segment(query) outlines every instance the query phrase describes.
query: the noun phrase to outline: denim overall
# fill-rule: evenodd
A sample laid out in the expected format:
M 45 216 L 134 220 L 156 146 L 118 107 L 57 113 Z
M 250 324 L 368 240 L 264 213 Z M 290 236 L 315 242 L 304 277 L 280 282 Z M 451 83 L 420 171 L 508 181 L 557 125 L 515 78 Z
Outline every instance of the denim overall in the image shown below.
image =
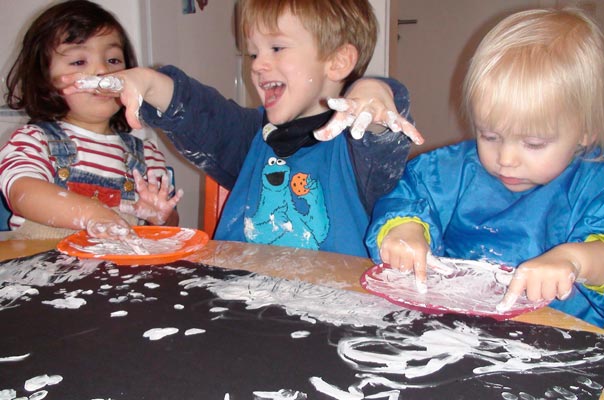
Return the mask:
M 84 172 L 72 167 L 77 160 L 77 149 L 75 144 L 56 122 L 42 122 L 35 124 L 43 129 L 47 137 L 50 155 L 51 157 L 55 157 L 57 165 L 54 180 L 55 184 L 67 190 L 68 189 L 67 182 L 97 185 L 101 187 L 120 191 L 122 200 L 135 201 L 134 181 L 125 177 L 115 178 L 102 177 L 89 172 Z M 138 138 L 127 133 L 119 133 L 127 149 L 124 160 L 128 171 L 132 171 L 136 168 L 144 177 L 147 168 L 144 159 L 144 142 Z

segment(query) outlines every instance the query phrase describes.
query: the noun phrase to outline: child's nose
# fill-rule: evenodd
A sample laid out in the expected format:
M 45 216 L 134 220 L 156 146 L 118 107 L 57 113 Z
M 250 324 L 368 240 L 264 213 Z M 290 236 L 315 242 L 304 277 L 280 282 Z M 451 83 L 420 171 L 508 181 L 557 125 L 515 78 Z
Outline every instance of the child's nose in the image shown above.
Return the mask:
M 505 166 L 515 166 L 518 164 L 519 156 L 517 149 L 513 145 L 504 144 L 500 147 L 498 161 L 500 165 Z
M 105 62 L 100 61 L 93 64 L 93 66 L 94 72 L 93 70 L 93 75 L 103 75 L 109 73 L 110 71 L 109 65 Z
M 268 61 L 267 57 L 261 56 L 262 55 L 257 55 L 255 59 L 253 59 L 251 65 L 251 69 L 255 72 L 264 71 L 268 70 L 270 65 Z

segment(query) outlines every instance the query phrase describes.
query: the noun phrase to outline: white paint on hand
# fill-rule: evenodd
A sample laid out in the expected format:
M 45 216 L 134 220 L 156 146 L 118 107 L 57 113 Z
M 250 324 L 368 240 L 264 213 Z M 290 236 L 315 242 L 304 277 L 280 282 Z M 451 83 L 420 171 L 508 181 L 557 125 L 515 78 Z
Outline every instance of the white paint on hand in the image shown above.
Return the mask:
M 75 86 L 80 89 L 98 89 L 106 91 L 117 92 L 122 92 L 124 83 L 119 77 L 113 76 L 87 76 L 80 79 L 75 82 Z

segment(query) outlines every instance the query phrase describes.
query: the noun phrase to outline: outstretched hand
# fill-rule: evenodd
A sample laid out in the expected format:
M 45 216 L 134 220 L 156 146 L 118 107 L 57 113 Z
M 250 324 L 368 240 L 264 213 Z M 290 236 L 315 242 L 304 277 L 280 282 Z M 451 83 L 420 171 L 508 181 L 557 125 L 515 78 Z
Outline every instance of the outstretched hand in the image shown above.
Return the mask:
M 379 125 L 380 132 L 387 128 L 394 132 L 402 132 L 406 135 L 416 144 L 422 144 L 424 139 L 415 126 L 398 113 L 395 106 L 390 88 L 383 82 L 373 79 L 361 79 L 354 84 L 344 98 L 332 98 L 327 100 L 328 106 L 337 112 L 328 123 L 314 132 L 315 137 L 319 140 L 324 141 L 331 140 L 342 132 L 345 128 L 350 127 L 351 136 L 355 139 L 360 139 L 367 130 L 372 130 L 371 125 Z
M 168 176 L 164 174 L 159 182 L 153 174 L 149 174 L 148 178 L 148 182 L 144 180 L 140 173 L 134 169 L 133 174 L 135 181 L 136 188 L 139 198 L 134 204 L 120 205 L 120 211 L 130 214 L 156 225 L 163 225 L 174 210 L 175 207 L 182 197 L 184 192 L 180 188 L 173 197 L 170 196 L 171 187 Z

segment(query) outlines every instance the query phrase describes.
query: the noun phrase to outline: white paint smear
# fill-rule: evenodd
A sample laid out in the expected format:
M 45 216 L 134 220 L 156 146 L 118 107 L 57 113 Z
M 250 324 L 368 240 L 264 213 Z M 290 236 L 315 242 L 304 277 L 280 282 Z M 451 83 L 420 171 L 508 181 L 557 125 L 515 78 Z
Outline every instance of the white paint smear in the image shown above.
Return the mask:
M 384 297 L 397 304 L 430 312 L 442 312 L 449 311 L 466 314 L 499 317 L 509 317 L 545 306 L 547 302 L 532 303 L 525 296 L 521 296 L 511 308 L 503 312 L 497 311 L 497 306 L 501 301 L 506 291 L 513 272 L 504 269 L 500 266 L 485 262 L 444 258 L 438 258 L 450 271 L 445 270 L 428 268 L 427 273 L 427 292 L 421 292 L 417 290 L 414 274 L 396 269 L 379 266 L 375 266 L 366 272 L 362 278 L 362 284 L 368 291 Z
M 256 309 L 270 305 L 282 305 L 288 314 L 331 323 L 335 325 L 372 326 L 385 327 L 392 323 L 384 320 L 385 316 L 398 311 L 394 317 L 397 323 L 406 323 L 420 317 L 420 313 L 415 311 L 403 310 L 381 298 L 366 294 L 335 289 L 304 282 L 268 277 L 256 274 L 224 280 L 206 277 L 188 279 L 180 282 L 183 287 L 188 290 L 195 287 L 204 287 L 223 299 L 245 301 L 248 309 Z
M 49 301 L 42 301 L 43 304 L 51 305 L 55 308 L 60 309 L 77 309 L 86 304 L 86 300 L 81 298 L 71 297 L 67 297 L 69 298 L 51 300 Z
M 159 239 L 147 238 L 141 238 L 138 245 L 145 250 L 149 254 L 168 254 L 173 253 L 183 248 L 187 240 L 191 239 L 195 235 L 196 231 L 192 229 L 183 228 L 172 236 Z M 68 244 L 73 248 L 84 252 L 96 255 L 135 255 L 140 254 L 133 250 L 132 246 L 123 241 L 105 238 L 88 238 L 89 245 L 84 246 L 71 242 Z
M 291 337 L 295 339 L 305 338 L 309 336 L 310 334 L 310 332 L 305 330 L 300 330 L 302 331 L 296 331 L 291 333 Z
M 45 375 L 41 375 L 27 380 L 24 386 L 25 390 L 32 392 L 42 388 L 46 386 L 53 385 L 60 383 L 63 379 L 63 377 L 59 375 L 54 375 L 50 376 L 46 374 Z
M 3 389 L 5 390 L 0 390 L 0 400 L 12 400 L 16 398 L 16 391 L 13 389 Z
M 0 311 L 9 308 L 14 307 L 18 299 L 34 296 L 40 294 L 35 287 L 49 286 L 66 282 L 76 281 L 94 272 L 102 261 L 96 260 L 84 260 L 80 261 L 74 257 L 63 255 L 57 256 L 56 261 L 48 261 L 48 254 L 41 254 L 25 259 L 15 259 L 4 263 L 0 269 Z
M 253 394 L 255 400 L 306 400 L 307 396 L 305 393 L 293 390 L 287 389 L 282 389 L 276 392 L 262 391 L 254 391 Z
M 186 330 L 184 333 L 185 336 L 189 336 L 194 335 L 205 333 L 207 331 L 204 329 L 196 328 L 193 328 Z
M 177 328 L 173 328 L 172 327 L 168 328 L 155 328 L 148 330 L 144 332 L 143 337 L 149 338 L 149 340 L 153 341 L 162 339 L 167 336 L 175 334 L 179 331 Z
M 124 310 L 121 310 L 113 312 L 109 315 L 112 317 L 124 317 L 128 315 L 128 312 Z
M 426 322 L 427 330 L 417 334 L 409 332 L 406 326 L 418 319 L 426 318 L 421 313 L 402 309 L 376 296 L 324 287 L 303 282 L 274 278 L 253 274 L 224 280 L 207 277 L 188 279 L 179 283 L 188 290 L 197 287 L 204 287 L 222 299 L 244 301 L 250 310 L 272 305 L 281 305 L 289 315 L 318 320 L 336 325 L 379 326 L 378 336 L 369 335 L 344 338 L 338 343 L 338 356 L 357 373 L 358 381 L 345 390 L 339 388 L 318 377 L 310 378 L 316 390 L 335 399 L 364 399 L 363 388 L 385 387 L 385 391 L 372 398 L 396 399 L 399 390 L 426 387 L 432 384 L 401 383 L 390 379 L 383 374 L 397 374 L 411 380 L 432 375 L 447 366 L 459 365 L 464 358 L 480 359 L 480 366 L 471 371 L 477 376 L 498 373 L 515 373 L 569 370 L 573 371 L 575 367 L 603 361 L 604 355 L 597 347 L 552 351 L 544 349 L 522 342 L 523 335 L 519 333 L 503 338 L 495 337 L 480 329 L 458 322 L 452 328 L 435 320 Z M 569 333 L 561 332 L 563 338 Z
M 30 354 L 28 353 L 26 354 L 17 356 L 13 356 L 5 357 L 0 358 L 0 363 L 9 362 L 18 362 L 23 360 L 27 358 Z

